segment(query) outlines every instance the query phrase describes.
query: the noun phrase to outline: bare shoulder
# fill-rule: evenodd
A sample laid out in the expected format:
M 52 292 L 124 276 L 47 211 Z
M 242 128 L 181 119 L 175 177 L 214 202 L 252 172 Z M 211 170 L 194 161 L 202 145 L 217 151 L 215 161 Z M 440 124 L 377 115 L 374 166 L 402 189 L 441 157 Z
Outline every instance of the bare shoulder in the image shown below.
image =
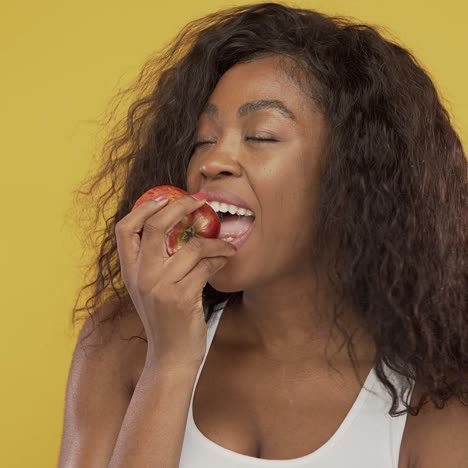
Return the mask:
M 143 365 L 146 354 L 146 337 L 143 325 L 136 311 L 122 312 L 118 310 L 119 306 L 114 303 L 108 303 L 95 310 L 93 318 L 87 318 L 81 330 L 77 348 L 80 347 L 80 354 L 85 358 L 98 356 L 105 359 L 109 368 L 114 368 L 119 374 L 123 384 L 132 394 L 135 383 L 135 378 L 139 365 Z
M 73 355 L 68 377 L 64 416 L 64 421 L 59 466 L 107 466 L 110 458 L 133 392 L 132 384 L 133 372 L 130 364 L 133 353 L 132 348 L 134 341 L 131 337 L 139 332 L 139 324 L 134 315 L 122 315 L 115 305 L 107 304 L 96 309 L 93 316 L 87 318 L 82 327 Z
M 402 445 L 402 453 L 407 462 L 399 467 L 412 468 L 437 468 L 441 466 L 448 468 L 455 468 L 468 466 L 468 407 L 457 399 L 451 399 L 443 408 L 439 409 L 430 401 L 426 402 L 417 416 L 408 415 Z M 422 392 L 416 385 L 412 397 L 412 404 L 416 404 Z

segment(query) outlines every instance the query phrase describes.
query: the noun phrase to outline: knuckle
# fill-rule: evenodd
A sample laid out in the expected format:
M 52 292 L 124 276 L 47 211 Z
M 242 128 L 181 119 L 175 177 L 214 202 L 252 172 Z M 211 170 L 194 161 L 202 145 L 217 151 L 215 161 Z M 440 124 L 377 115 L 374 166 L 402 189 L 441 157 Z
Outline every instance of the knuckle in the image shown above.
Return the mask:
M 217 262 L 213 262 L 212 259 L 208 258 L 203 258 L 200 262 L 202 268 L 205 272 L 210 273 L 216 269 L 216 265 L 214 264 Z
M 195 250 L 193 251 L 198 251 L 202 250 L 204 244 L 201 238 L 197 237 L 193 237 L 188 243 L 189 248 Z
M 154 223 L 155 222 L 146 221 L 144 224 L 144 228 L 147 233 L 159 233 L 160 229 L 160 227 L 159 225 Z
M 117 222 L 115 226 L 115 233 L 118 234 L 121 232 L 124 227 L 124 225 L 122 221 L 122 220 L 118 222 Z

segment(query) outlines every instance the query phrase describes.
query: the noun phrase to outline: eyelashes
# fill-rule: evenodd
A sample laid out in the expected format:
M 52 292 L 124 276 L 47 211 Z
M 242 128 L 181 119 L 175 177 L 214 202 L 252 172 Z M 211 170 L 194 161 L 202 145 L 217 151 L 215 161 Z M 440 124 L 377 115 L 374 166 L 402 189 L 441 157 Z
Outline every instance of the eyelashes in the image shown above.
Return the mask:
M 249 137 L 246 137 L 246 140 L 251 140 L 255 141 L 259 143 L 272 142 L 277 142 L 278 140 L 270 138 Z M 194 144 L 194 148 L 196 148 L 202 145 L 210 143 L 214 143 L 216 142 L 208 141 L 200 141 L 195 143 Z

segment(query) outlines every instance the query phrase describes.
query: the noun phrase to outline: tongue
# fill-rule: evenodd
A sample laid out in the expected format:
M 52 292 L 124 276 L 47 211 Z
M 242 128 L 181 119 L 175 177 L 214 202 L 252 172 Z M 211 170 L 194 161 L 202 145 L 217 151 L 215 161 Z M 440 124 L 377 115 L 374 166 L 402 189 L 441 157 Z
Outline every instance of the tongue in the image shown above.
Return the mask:
M 229 237 L 239 237 L 245 233 L 253 222 L 254 218 L 253 216 L 248 216 L 234 215 L 223 213 L 221 220 L 221 227 L 219 237 L 221 239 Z

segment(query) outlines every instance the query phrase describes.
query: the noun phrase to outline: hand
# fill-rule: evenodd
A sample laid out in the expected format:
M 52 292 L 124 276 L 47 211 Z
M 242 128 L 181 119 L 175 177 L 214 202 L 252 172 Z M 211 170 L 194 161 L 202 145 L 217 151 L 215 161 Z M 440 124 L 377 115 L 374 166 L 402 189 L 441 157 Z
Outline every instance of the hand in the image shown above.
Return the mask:
M 202 291 L 210 277 L 225 265 L 236 251 L 228 242 L 220 239 L 193 237 L 178 251 L 172 256 L 168 256 L 165 243 L 165 234 L 186 215 L 203 206 L 205 200 L 197 200 L 190 196 L 186 196 L 167 204 L 168 200 L 159 203 L 152 200 L 146 201 L 133 210 L 117 223 L 115 230 L 122 278 L 145 329 L 148 342 L 147 366 L 175 366 L 198 365 L 202 362 L 206 349 L 206 339 L 207 329 L 204 316 L 202 300 Z M 141 239 L 139 234 L 143 227 L 143 233 Z

